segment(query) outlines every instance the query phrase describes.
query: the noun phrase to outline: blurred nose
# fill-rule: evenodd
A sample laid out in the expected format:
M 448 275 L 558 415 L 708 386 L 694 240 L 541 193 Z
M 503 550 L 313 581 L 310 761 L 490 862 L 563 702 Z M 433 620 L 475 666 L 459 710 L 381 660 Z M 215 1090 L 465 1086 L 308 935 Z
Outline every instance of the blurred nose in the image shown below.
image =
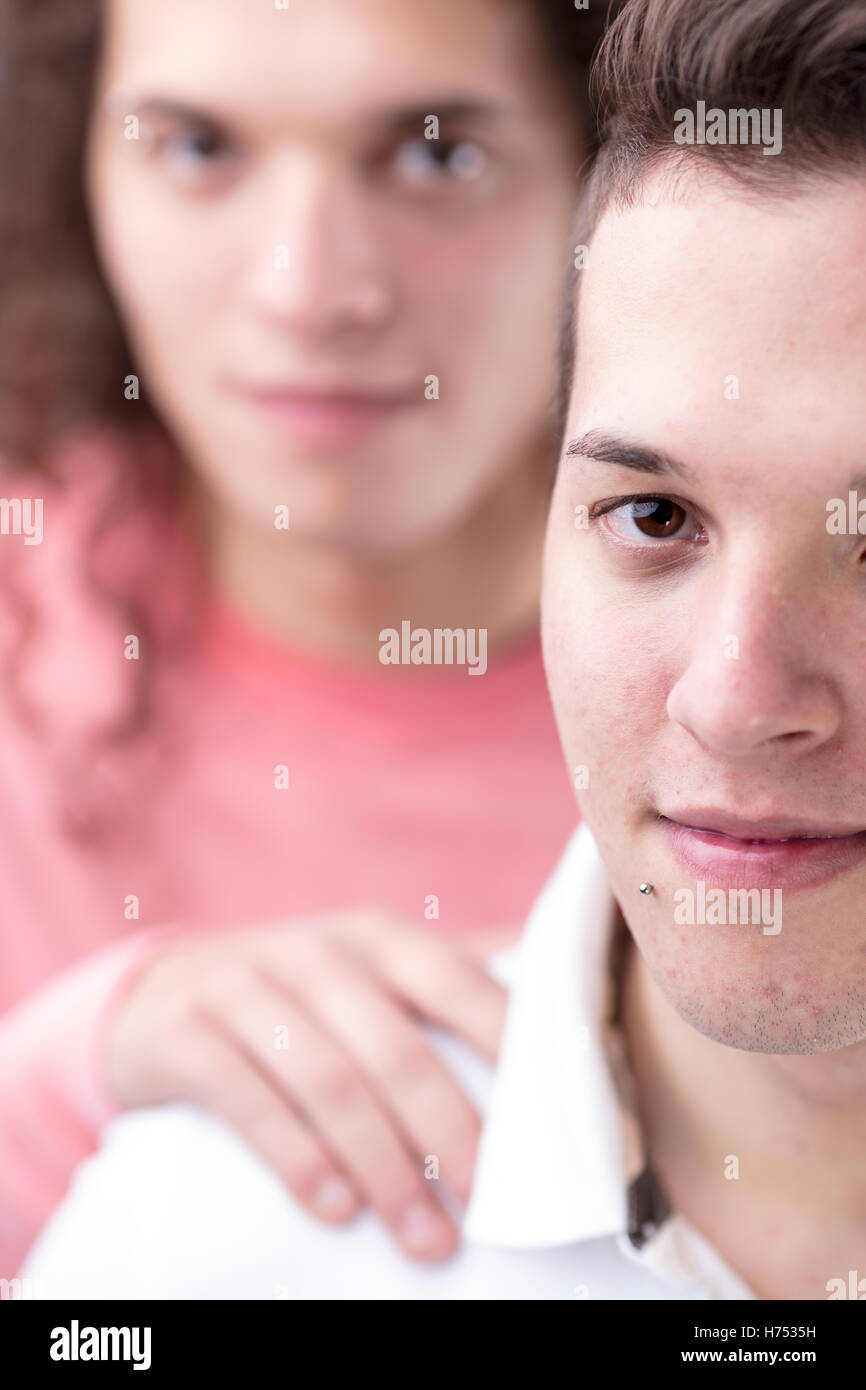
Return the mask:
M 277 328 L 288 329 L 309 340 L 368 335 L 388 325 L 396 310 L 395 284 L 369 198 L 348 171 L 337 170 L 320 160 L 295 158 L 272 177 L 264 211 L 257 219 L 260 232 L 251 243 L 245 286 L 247 303 L 256 316 Z
M 826 615 L 814 593 L 805 590 L 798 576 L 769 570 L 758 572 L 732 566 L 728 578 L 719 584 L 718 576 L 709 577 L 703 618 L 698 621 L 686 667 L 667 697 L 668 718 L 686 728 L 705 749 L 728 758 L 744 758 L 773 746 L 795 755 L 809 752 L 834 737 L 842 720 L 842 698 L 827 666 L 828 642 Z

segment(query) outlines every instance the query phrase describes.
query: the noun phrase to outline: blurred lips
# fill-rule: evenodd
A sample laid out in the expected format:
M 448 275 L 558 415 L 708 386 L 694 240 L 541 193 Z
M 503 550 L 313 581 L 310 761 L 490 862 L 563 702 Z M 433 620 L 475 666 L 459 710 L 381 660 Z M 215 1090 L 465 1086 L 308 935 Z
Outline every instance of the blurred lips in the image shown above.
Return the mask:
M 418 399 L 418 389 L 384 390 L 333 387 L 325 389 L 290 386 L 244 385 L 237 388 L 247 400 L 280 428 L 299 438 L 327 443 L 347 440 L 380 427 Z
M 794 890 L 825 883 L 866 858 L 866 829 L 803 819 L 752 821 L 712 810 L 687 810 L 668 816 L 661 814 L 659 822 L 673 856 L 690 874 L 714 887 L 776 888 Z

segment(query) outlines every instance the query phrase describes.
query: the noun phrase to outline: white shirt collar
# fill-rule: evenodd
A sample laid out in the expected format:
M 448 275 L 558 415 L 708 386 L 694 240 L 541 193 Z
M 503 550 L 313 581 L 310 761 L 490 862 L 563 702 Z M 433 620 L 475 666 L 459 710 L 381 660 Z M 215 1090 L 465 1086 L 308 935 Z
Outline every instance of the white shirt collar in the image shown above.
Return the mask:
M 604 1018 L 609 988 L 609 954 L 615 907 L 606 872 L 589 828 L 583 824 L 572 838 L 554 874 L 534 906 L 516 954 L 517 978 L 512 988 L 499 1064 L 481 1142 L 474 1188 L 464 1228 L 470 1238 L 489 1245 L 523 1248 L 575 1242 L 626 1231 L 628 1224 L 626 1166 L 629 1134 L 605 1045 Z

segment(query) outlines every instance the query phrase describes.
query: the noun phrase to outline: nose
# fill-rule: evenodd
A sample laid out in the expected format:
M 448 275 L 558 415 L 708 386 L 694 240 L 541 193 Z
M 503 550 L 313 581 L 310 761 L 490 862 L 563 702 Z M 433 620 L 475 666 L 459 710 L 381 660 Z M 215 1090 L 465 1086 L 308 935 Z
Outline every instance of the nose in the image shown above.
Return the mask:
M 259 318 L 278 328 L 288 328 L 311 339 L 329 339 L 339 335 L 365 335 L 388 324 L 396 311 L 396 296 L 392 273 L 369 197 L 348 171 L 333 168 L 321 160 L 297 158 L 273 173 L 263 199 L 264 207 L 255 218 L 256 233 L 251 242 L 246 283 L 246 303 Z
M 754 573 L 732 567 L 731 577 L 719 587 L 718 576 L 706 576 L 706 616 L 698 622 L 685 668 L 670 691 L 667 702 L 668 717 L 686 729 L 706 750 L 730 758 L 744 758 L 769 748 L 784 749 L 795 755 L 806 753 L 833 738 L 842 720 L 842 698 L 829 668 L 826 612 L 795 576 L 772 572 Z

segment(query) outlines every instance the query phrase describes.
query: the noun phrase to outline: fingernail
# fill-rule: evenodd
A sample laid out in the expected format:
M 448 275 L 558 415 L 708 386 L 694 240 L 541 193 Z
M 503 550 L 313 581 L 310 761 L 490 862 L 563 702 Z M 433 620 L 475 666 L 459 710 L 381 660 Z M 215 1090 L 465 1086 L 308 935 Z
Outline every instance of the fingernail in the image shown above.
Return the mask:
M 409 1208 L 405 1214 L 401 1223 L 401 1236 L 406 1245 L 419 1250 L 426 1249 L 441 1243 L 443 1234 L 443 1220 L 426 1205 L 419 1203 Z
M 339 1178 L 330 1178 L 323 1181 L 313 1194 L 312 1205 L 316 1212 L 323 1217 L 349 1216 L 356 1208 L 355 1195 L 350 1187 Z

